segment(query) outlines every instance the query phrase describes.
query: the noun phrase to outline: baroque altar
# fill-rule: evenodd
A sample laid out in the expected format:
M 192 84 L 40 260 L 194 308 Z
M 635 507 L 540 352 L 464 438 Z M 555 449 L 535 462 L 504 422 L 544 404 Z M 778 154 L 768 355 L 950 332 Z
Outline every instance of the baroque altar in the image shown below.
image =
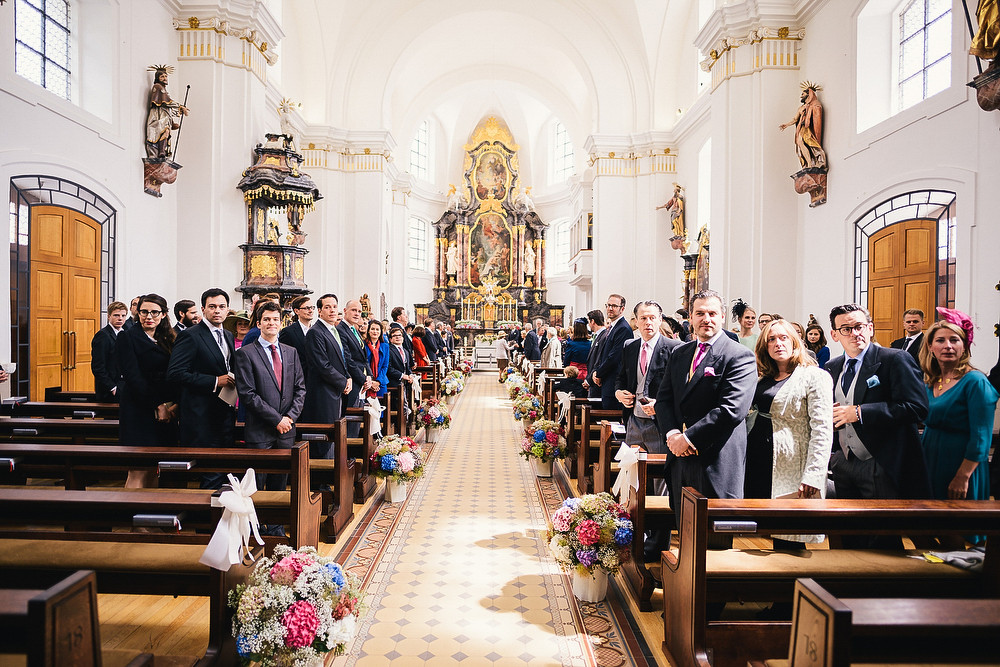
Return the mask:
M 446 210 L 435 224 L 434 298 L 431 303 L 417 305 L 417 314 L 455 322 L 456 328 L 468 330 L 492 330 L 539 317 L 556 326 L 562 326 L 563 306 L 550 306 L 547 300 L 545 253 L 545 236 L 548 226 L 535 212 L 529 188 L 524 188 L 519 176 L 518 147 L 503 121 L 491 116 L 479 124 L 464 147 L 466 153 L 461 184 L 450 188 Z

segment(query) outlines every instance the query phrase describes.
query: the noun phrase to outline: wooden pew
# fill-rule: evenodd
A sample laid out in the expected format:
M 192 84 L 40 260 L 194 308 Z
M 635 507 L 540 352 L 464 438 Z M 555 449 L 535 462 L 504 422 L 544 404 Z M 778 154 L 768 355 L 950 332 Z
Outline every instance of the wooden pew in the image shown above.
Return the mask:
M 600 424 L 599 453 L 597 462 L 593 464 L 594 493 L 610 492 L 614 479 L 619 470 L 618 464 L 614 458 L 624 440 L 624 435 L 616 435 L 613 430 L 613 422 L 602 420 Z
M 66 402 L 34 402 L 15 400 L 5 400 L 0 408 L 0 414 L 13 417 L 24 418 L 103 419 L 117 420 L 119 416 L 119 405 L 115 403 L 90 403 L 70 401 Z
M 749 667 L 847 667 L 853 663 L 899 663 L 916 664 L 991 663 L 997 660 L 996 638 L 1000 635 L 1000 599 L 910 598 L 836 598 L 813 579 L 803 578 L 795 581 L 791 637 L 787 659 L 750 660 Z
M 599 440 L 602 420 L 611 420 L 620 421 L 622 414 L 620 410 L 604 410 L 590 402 L 582 403 L 581 409 L 578 445 L 576 449 L 576 456 L 577 488 L 581 495 L 592 493 L 594 489 L 593 465 L 599 458 Z
M 234 565 L 226 573 L 198 563 L 222 510 L 212 507 L 212 491 L 167 493 L 155 490 L 86 491 L 43 489 L 0 489 L 0 575 L 16 579 L 27 588 L 52 578 L 54 572 L 87 568 L 96 572 L 98 593 L 201 596 L 209 597 L 209 643 L 205 654 L 195 663 L 196 667 L 237 664 L 227 605 L 227 592 L 246 579 L 251 562 Z M 140 523 L 139 515 L 183 516 L 185 532 L 119 532 Z M 260 547 L 254 547 L 255 558 L 264 552 Z M 191 532 L 192 527 L 206 530 L 203 534 Z
M 406 436 L 409 432 L 409 425 L 406 419 L 403 404 L 405 398 L 405 394 L 402 386 L 396 387 L 389 386 L 386 396 L 386 400 L 383 404 L 385 407 L 388 420 L 390 424 L 388 432 Z
M 577 464 L 577 458 L 581 437 L 582 410 L 584 405 L 600 407 L 600 398 L 571 398 L 567 419 L 566 433 L 568 457 L 564 460 L 569 478 L 577 478 L 579 474 Z
M 117 444 L 119 425 L 117 419 L 74 419 L 19 417 L 0 417 L 0 441 L 87 445 L 92 444 Z
M 253 499 L 261 523 L 289 525 L 291 538 L 287 542 L 295 548 L 318 545 L 321 507 L 321 496 L 310 491 L 310 463 L 308 445 L 303 442 L 288 450 L 281 449 L 137 447 L 95 445 L 84 447 L 69 445 L 0 443 L 0 458 L 6 465 L 0 467 L 0 480 L 22 484 L 29 478 L 60 479 L 68 490 L 83 490 L 99 482 L 124 481 L 129 471 L 147 471 L 156 475 L 166 488 L 148 490 L 169 493 L 195 490 L 182 488 L 187 482 L 200 480 L 206 472 L 233 473 L 240 477 L 251 467 L 258 473 L 289 474 L 290 492 L 272 492 L 258 490 Z M 180 483 L 181 489 L 168 487 Z M 44 487 L 26 487 L 30 490 Z
M 371 457 L 375 448 L 375 438 L 371 432 L 372 416 L 361 408 L 348 408 L 345 417 L 348 421 L 360 424 L 359 437 L 347 439 L 347 457 L 355 461 L 354 496 L 354 503 L 363 504 L 374 492 L 377 486 L 377 479 L 370 472 Z
M 659 564 L 648 564 L 644 563 L 645 533 L 650 517 L 657 517 L 666 530 L 670 530 L 674 522 L 674 514 L 670 506 L 669 497 L 652 494 L 652 485 L 653 479 L 650 473 L 650 463 L 661 471 L 666 459 L 666 454 L 650 454 L 638 447 L 634 447 L 638 451 L 639 459 L 637 466 L 638 490 L 630 488 L 626 490 L 627 498 L 624 503 L 629 512 L 633 522 L 633 541 L 631 547 L 631 558 L 622 567 L 628 589 L 641 611 L 648 611 L 652 609 L 651 598 L 656 582 Z
M 684 488 L 680 501 L 680 549 L 662 552 L 662 576 L 664 595 L 664 650 L 673 666 L 728 667 L 745 665 L 750 658 L 770 659 L 784 656 L 790 640 L 790 621 L 755 621 L 707 620 L 706 605 L 737 601 L 791 601 L 796 578 L 813 578 L 837 596 L 1000 598 L 1000 546 L 990 544 L 1000 532 L 1000 501 L 862 500 L 709 500 L 692 488 Z M 812 533 L 832 534 L 951 535 L 984 534 L 990 536 L 982 573 L 907 557 L 917 552 L 842 549 L 787 552 L 753 549 L 708 549 L 712 537 L 739 535 L 757 537 L 774 535 Z
M 96 392 L 84 392 L 65 390 L 58 386 L 46 387 L 44 391 L 44 400 L 47 402 L 51 401 L 58 402 L 79 402 L 94 403 L 98 401 Z

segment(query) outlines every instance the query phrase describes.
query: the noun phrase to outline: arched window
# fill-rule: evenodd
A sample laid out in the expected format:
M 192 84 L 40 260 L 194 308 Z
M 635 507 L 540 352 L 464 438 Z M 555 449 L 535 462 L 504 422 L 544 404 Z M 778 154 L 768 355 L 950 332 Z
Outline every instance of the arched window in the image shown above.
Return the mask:
M 429 122 L 425 119 L 417 130 L 410 148 L 410 174 L 415 177 L 425 180 L 429 180 L 430 168 L 430 152 L 429 141 L 430 137 Z
M 552 126 L 552 151 L 551 155 L 552 173 L 552 183 L 562 183 L 575 173 L 575 155 L 572 141 L 566 128 L 560 121 L 556 120 Z
M 70 17 L 68 0 L 16 0 L 14 9 L 15 21 L 15 70 L 17 74 L 69 101 L 71 92 L 70 49 Z
M 429 235 L 428 230 L 429 224 L 425 221 L 415 217 L 410 219 L 409 224 L 409 253 L 408 262 L 409 268 L 414 270 L 425 271 L 429 270 L 428 255 L 428 243 Z

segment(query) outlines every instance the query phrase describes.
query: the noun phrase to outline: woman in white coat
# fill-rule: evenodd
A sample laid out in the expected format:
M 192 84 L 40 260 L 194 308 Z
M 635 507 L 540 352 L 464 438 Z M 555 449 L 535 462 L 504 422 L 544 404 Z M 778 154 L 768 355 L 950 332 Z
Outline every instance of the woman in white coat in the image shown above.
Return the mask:
M 557 329 L 553 327 L 548 327 L 546 331 L 547 335 L 547 342 L 545 348 L 541 350 L 540 367 L 545 368 L 560 368 L 563 366 L 562 355 L 562 345 L 558 335 Z
M 766 324 L 755 346 L 759 376 L 751 417 L 753 422 L 748 438 L 746 466 L 745 497 L 750 498 L 825 498 L 827 473 L 833 435 L 832 416 L 833 388 L 830 374 L 820 368 L 807 354 L 805 346 L 792 325 L 782 318 Z M 821 542 L 823 535 L 786 536 L 785 540 L 801 542 Z

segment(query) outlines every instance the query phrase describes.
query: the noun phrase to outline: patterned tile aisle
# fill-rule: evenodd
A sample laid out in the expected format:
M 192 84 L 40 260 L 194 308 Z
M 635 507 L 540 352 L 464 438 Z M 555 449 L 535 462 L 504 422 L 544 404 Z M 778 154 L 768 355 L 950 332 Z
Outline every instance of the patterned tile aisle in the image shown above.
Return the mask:
M 504 394 L 493 374 L 473 374 L 453 411 L 454 425 L 434 447 L 426 475 L 413 487 L 406 503 L 393 505 L 377 501 L 337 558 L 365 579 L 369 612 L 361 619 L 357 638 L 335 665 L 379 666 L 428 665 L 646 665 L 641 656 L 636 662 L 622 646 L 634 642 L 630 631 L 621 633 L 616 614 L 605 604 L 578 606 L 566 578 L 548 555 L 545 541 L 546 519 L 553 503 L 562 501 L 550 482 L 538 485 L 529 465 L 515 454 L 518 435 Z

